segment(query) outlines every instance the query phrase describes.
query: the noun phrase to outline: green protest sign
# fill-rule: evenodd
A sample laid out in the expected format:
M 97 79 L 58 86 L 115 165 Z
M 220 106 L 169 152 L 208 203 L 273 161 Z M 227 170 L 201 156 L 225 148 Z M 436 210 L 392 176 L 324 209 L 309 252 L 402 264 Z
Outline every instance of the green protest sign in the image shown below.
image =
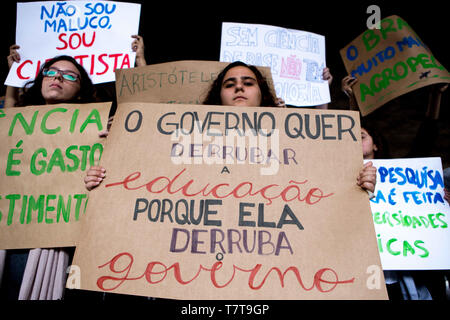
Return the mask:
M 430 50 L 407 23 L 401 17 L 393 15 L 383 19 L 380 24 L 380 29 L 368 29 L 340 51 L 341 57 L 348 73 L 352 76 L 357 78 L 358 82 L 353 88 L 358 105 L 363 116 L 367 115 L 394 98 L 425 86 L 437 83 L 450 83 L 450 73 L 436 59 Z
M 372 160 L 377 169 L 377 180 L 376 195 L 371 201 L 371 206 L 379 250 L 384 270 L 433 270 L 450 268 L 450 233 L 449 226 L 450 207 L 444 198 L 444 181 L 442 171 L 441 158 L 378 159 Z

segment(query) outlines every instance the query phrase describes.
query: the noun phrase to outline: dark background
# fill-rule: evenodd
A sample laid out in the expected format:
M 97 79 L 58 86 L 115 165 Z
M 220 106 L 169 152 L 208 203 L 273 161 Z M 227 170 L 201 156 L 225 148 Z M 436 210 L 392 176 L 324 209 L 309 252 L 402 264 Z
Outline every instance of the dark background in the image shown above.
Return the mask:
M 221 26 L 222 22 L 235 22 L 265 24 L 317 33 L 326 36 L 327 64 L 334 78 L 331 88 L 332 103 L 329 108 L 338 109 L 347 109 L 347 97 L 340 90 L 341 79 L 347 74 L 338 51 L 363 32 L 366 28 L 366 22 L 370 15 L 366 12 L 368 5 L 375 4 L 380 7 L 382 18 L 395 14 L 403 18 L 414 30 L 431 50 L 438 61 L 448 69 L 450 65 L 448 50 L 449 33 L 448 12 L 444 6 L 445 1 L 428 0 L 424 1 L 401 1 L 397 0 L 385 1 L 287 1 L 283 0 L 265 1 L 161 1 L 129 1 L 142 4 L 139 34 L 144 37 L 147 63 L 151 64 L 179 60 L 219 60 L 220 50 Z M 415 137 L 424 119 L 428 98 L 428 86 L 391 101 L 369 116 L 388 140 L 390 149 L 393 157 L 406 157 L 413 146 Z M 417 156 L 438 156 L 442 158 L 444 168 L 450 166 L 450 123 L 449 100 L 450 88 L 443 95 L 439 119 L 436 124 L 439 135 L 426 144 L 430 148 Z M 8 70 L 6 58 L 9 53 L 9 46 L 15 42 L 16 1 L 3 1 L 1 5 L 2 17 L 0 24 L 2 32 L 2 44 L 0 61 L 1 79 L 4 83 Z M 0 95 L 4 95 L 5 89 L 3 85 Z

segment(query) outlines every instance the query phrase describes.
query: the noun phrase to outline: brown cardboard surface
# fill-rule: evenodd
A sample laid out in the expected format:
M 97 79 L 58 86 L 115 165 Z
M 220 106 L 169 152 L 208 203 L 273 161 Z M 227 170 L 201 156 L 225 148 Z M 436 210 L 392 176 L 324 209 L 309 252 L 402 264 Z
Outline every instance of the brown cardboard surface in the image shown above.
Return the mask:
M 105 139 L 99 138 L 99 132 L 105 130 L 111 103 L 78 104 L 63 104 L 47 106 L 35 106 L 5 109 L 0 118 L 0 135 L 2 139 L 0 150 L 0 249 L 6 249 L 73 246 L 79 235 L 79 222 L 84 215 L 84 210 L 88 195 L 83 180 L 86 171 L 92 163 L 98 163 L 103 148 L 102 143 Z
M 127 102 L 175 103 L 180 104 L 201 104 L 206 96 L 208 89 L 217 76 L 229 63 L 212 61 L 177 61 L 150 65 L 129 69 L 116 69 L 116 93 L 118 103 Z M 275 92 L 270 68 L 266 67 L 257 67 L 266 78 L 271 89 Z
M 73 262 L 81 271 L 81 289 L 178 299 L 386 299 L 386 293 L 367 193 L 356 185 L 356 177 L 363 164 L 358 112 L 349 111 L 295 110 L 289 109 L 131 103 L 119 104 L 101 164 L 106 170 L 106 178 L 99 187 L 91 191 L 85 219 Z M 223 156 L 220 149 L 210 153 L 207 146 L 220 143 L 227 124 L 227 118 L 240 119 L 236 127 L 242 129 L 246 117 L 269 131 L 259 131 L 258 140 L 270 131 L 273 138 L 278 132 L 279 140 L 268 141 L 268 147 L 278 155 L 279 167 L 268 175 L 262 175 L 260 167 L 267 167 L 266 159 L 252 155 L 250 137 L 244 144 L 250 155 L 240 163 L 228 159 L 239 144 L 228 143 L 224 163 L 206 163 L 208 157 Z M 167 133 L 184 117 L 183 140 L 195 135 L 196 130 L 190 133 L 189 116 L 203 121 L 193 126 L 206 134 L 193 140 L 185 163 L 177 162 L 176 156 L 182 152 L 172 146 L 181 141 Z M 379 289 L 370 289 L 368 285 L 373 267 L 378 269 Z M 200 157 L 202 144 L 205 158 Z

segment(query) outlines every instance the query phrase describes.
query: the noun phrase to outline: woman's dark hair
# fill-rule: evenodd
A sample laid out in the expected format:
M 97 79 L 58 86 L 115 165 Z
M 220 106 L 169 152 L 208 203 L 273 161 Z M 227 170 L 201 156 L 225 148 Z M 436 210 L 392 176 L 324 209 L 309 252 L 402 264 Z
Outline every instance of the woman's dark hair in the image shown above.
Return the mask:
M 254 66 L 248 65 L 240 61 L 235 62 L 231 63 L 222 70 L 212 84 L 206 97 L 202 104 L 209 105 L 222 105 L 221 94 L 220 96 L 223 81 L 226 74 L 229 70 L 235 67 L 241 66 L 245 67 L 249 69 L 255 74 L 257 82 L 261 92 L 261 106 L 265 106 L 276 107 L 276 103 L 275 98 L 269 87 L 269 86 L 265 78 L 258 69 Z
M 44 105 L 46 102 L 41 93 L 43 78 L 43 70 L 51 66 L 58 61 L 64 60 L 72 63 L 78 70 L 80 74 L 80 90 L 77 96 L 71 101 L 66 101 L 69 103 L 73 102 L 82 103 L 89 103 L 95 101 L 95 88 L 87 72 L 74 58 L 65 55 L 61 55 L 47 61 L 41 67 L 38 74 L 35 79 L 26 83 L 23 89 L 23 93 L 19 96 L 19 106 L 38 105 Z
M 387 141 L 385 137 L 376 128 L 370 121 L 362 117 L 361 122 L 361 128 L 366 130 L 368 134 L 372 137 L 373 142 L 377 147 L 377 151 L 374 151 L 374 159 L 387 159 L 391 158 L 391 157 Z

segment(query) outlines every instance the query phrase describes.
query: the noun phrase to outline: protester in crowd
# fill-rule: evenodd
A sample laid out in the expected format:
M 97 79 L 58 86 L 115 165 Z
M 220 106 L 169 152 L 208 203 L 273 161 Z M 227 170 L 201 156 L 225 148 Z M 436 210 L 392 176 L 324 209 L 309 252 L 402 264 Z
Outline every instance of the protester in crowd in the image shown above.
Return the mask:
M 37 105 L 46 104 L 45 100 L 39 92 L 40 83 L 44 77 L 42 74 L 38 74 L 38 77 L 32 82 L 23 88 L 19 88 L 8 86 L 7 85 L 5 97 L 5 107 L 11 107 L 29 105 Z M 85 103 L 87 98 L 90 102 L 97 100 L 97 96 L 93 94 L 96 91 L 100 92 L 105 91 L 109 93 L 104 94 L 114 101 L 115 95 L 114 88 L 114 84 L 110 83 L 99 86 L 99 90 L 94 90 L 95 88 L 90 80 L 89 76 L 83 67 L 75 61 L 72 57 L 69 62 L 73 64 L 82 78 L 79 82 L 82 86 L 76 99 L 63 100 L 66 102 L 70 102 Z M 132 35 L 133 40 L 131 44 L 133 52 L 136 52 L 136 58 L 135 63 L 136 67 L 148 65 L 145 58 L 145 50 L 143 37 L 138 35 Z M 15 62 L 19 63 L 21 59 L 19 52 L 20 46 L 15 44 L 10 47 L 10 52 L 7 58 L 9 69 L 12 65 Z M 76 90 L 78 81 L 74 81 L 71 87 Z M 64 83 L 67 84 L 71 84 L 70 79 Z M 111 88 L 104 88 L 106 86 L 113 87 Z M 64 58 L 63 60 L 68 60 L 68 58 Z M 91 98 L 95 96 L 95 100 Z M 27 93 L 23 94 L 25 90 Z M 57 101 L 52 103 L 59 103 Z M 56 90 L 50 90 L 54 92 Z M 34 88 L 31 87 L 32 84 Z
M 4 259 L 5 263 L 2 290 L 2 295 L 9 299 L 47 299 L 53 300 L 62 298 L 65 285 L 66 271 L 73 249 L 42 249 L 38 248 L 30 250 L 8 250 Z M 95 101 L 95 89 L 85 69 L 74 59 L 68 56 L 58 56 L 44 63 L 35 79 L 26 84 L 19 96 L 10 97 L 16 100 L 10 102 L 13 106 L 46 105 L 61 103 L 87 103 Z M 52 277 L 43 279 L 44 274 L 50 271 L 45 269 L 53 263 L 42 263 L 45 261 L 54 261 L 57 268 Z M 7 62 L 17 61 L 20 57 L 14 52 L 19 46 L 11 46 L 12 51 Z
M 265 79 L 259 70 L 254 66 L 249 66 L 242 62 L 234 62 L 227 65 L 219 74 L 211 86 L 203 102 L 206 105 L 221 105 L 240 106 L 271 107 L 277 106 L 277 100 Z
M 429 86 L 428 103 L 425 116 L 418 130 L 409 153 L 406 157 L 427 157 L 433 154 L 436 143 L 439 139 L 439 119 L 441 102 L 442 96 L 449 86 L 447 83 L 442 83 Z M 450 299 L 450 270 L 432 270 L 434 271 L 422 272 L 417 275 L 425 282 L 431 293 L 434 299 Z M 448 182 L 450 173 L 447 167 L 447 171 L 444 170 L 444 199 L 450 204 L 450 188 Z
M 23 93 L 19 98 L 18 106 L 53 104 L 62 103 L 87 103 L 95 101 L 95 89 L 86 71 L 81 65 L 77 63 L 75 59 L 69 56 L 58 56 L 45 63 L 35 79 L 24 86 Z
M 330 88 L 333 80 L 333 77 L 329 68 L 327 67 L 323 68 L 322 79 L 327 81 L 328 83 L 328 85 Z M 327 103 L 322 105 L 316 106 L 316 109 L 327 109 L 329 108 L 329 104 Z
M 349 100 L 349 109 L 352 110 L 358 110 L 358 106 L 355 97 L 352 87 L 356 84 L 358 80 L 355 78 L 349 75 L 348 75 L 341 80 L 341 88 L 344 93 L 345 93 Z
M 431 296 L 426 286 L 413 278 L 410 271 L 384 271 L 384 275 L 389 298 L 391 300 L 417 299 L 420 300 L 430 300 Z M 363 157 L 365 160 L 376 159 L 386 159 L 390 158 L 387 144 L 384 138 L 375 128 L 371 123 L 363 118 L 361 121 L 361 136 L 363 153 Z
M 5 96 L 4 107 L 15 107 L 17 104 L 18 98 L 20 94 L 23 90 L 15 87 L 7 86 Z M 9 56 L 8 54 L 7 59 L 9 70 L 14 62 L 19 63 L 21 58 L 19 52 L 17 51 L 21 47 L 15 44 L 9 47 Z
M 441 274 L 430 271 L 401 271 L 392 270 L 384 272 L 385 280 L 390 300 L 430 300 L 434 298 L 441 299 L 445 290 L 445 281 L 446 273 Z M 437 125 L 435 122 L 439 116 L 440 96 L 447 86 L 439 84 L 430 88 L 429 100 L 425 119 L 414 142 L 413 150 L 409 153 L 408 157 L 413 157 L 428 156 L 424 150 L 431 152 L 429 146 L 420 146 L 423 144 L 430 144 L 432 140 L 437 138 Z M 361 121 L 363 156 L 365 160 L 374 159 L 389 159 L 391 156 L 385 139 L 365 117 Z M 358 110 L 358 108 L 352 87 L 357 83 L 357 79 L 350 76 L 347 76 L 342 79 L 341 86 L 343 92 L 348 96 L 349 100 L 350 109 L 354 110 Z M 430 129 L 425 132 L 424 127 Z M 431 293 L 435 293 L 433 297 Z M 424 138 L 424 135 L 429 136 Z
M 329 68 L 328 69 L 327 67 L 323 69 L 322 79 L 327 81 L 328 82 L 328 86 L 331 87 L 331 82 L 332 84 L 333 77 Z M 286 107 L 285 101 L 281 98 L 278 97 L 276 101 L 276 105 L 280 107 Z M 329 104 L 327 103 L 325 104 L 319 105 L 314 108 L 318 109 L 327 109 L 329 108 Z
M 147 63 L 145 57 L 145 49 L 143 37 L 138 35 L 134 35 L 130 36 L 134 39 L 132 42 L 132 48 L 133 52 L 136 52 L 136 58 L 135 63 L 136 67 L 144 66 L 148 64 Z
M 269 86 L 257 67 L 248 65 L 239 61 L 231 63 L 223 70 L 212 84 L 207 96 L 203 102 L 203 104 L 210 105 L 243 105 L 242 99 L 236 101 L 222 100 L 222 93 L 226 99 L 227 92 L 231 92 L 233 90 L 235 81 L 230 81 L 222 84 L 225 74 L 231 69 L 235 68 L 244 70 L 248 69 L 253 72 L 257 83 L 262 95 L 260 106 L 265 107 L 265 106 L 276 107 L 284 107 L 285 103 L 283 99 L 274 97 L 273 93 L 270 91 Z M 323 78 L 328 81 L 330 86 L 333 78 L 328 67 L 323 70 Z M 247 83 L 244 82 L 244 86 L 251 88 L 253 83 L 249 77 Z M 329 104 L 327 104 L 316 107 L 320 109 L 327 109 Z M 256 104 L 248 101 L 244 104 L 248 106 Z M 225 88 L 221 87 L 225 86 Z
M 370 122 L 363 118 L 361 121 L 361 137 L 363 152 L 363 157 L 365 160 L 370 159 L 386 159 L 390 158 L 389 146 L 385 138 Z
M 45 62 L 35 79 L 25 84 L 24 88 L 19 92 L 18 88 L 8 86 L 5 101 L 5 107 L 35 105 L 54 104 L 63 102 L 74 103 L 85 103 L 95 101 L 95 88 L 86 71 L 73 57 L 61 55 Z M 17 52 L 18 46 L 14 45 L 10 47 L 10 54 L 8 57 L 8 64 L 11 67 L 13 61 L 17 62 L 20 61 L 20 56 Z
M 203 103 L 207 105 L 224 105 L 250 107 L 277 107 L 277 99 L 271 91 L 264 78 L 257 68 L 238 61 L 231 63 L 224 68 L 212 84 Z M 361 187 L 371 192 L 375 190 L 376 176 L 376 169 L 371 162 L 364 165 L 357 179 L 357 184 Z M 96 187 L 102 182 L 106 175 L 105 168 L 98 166 L 93 166 L 88 171 L 84 180 L 86 188 L 90 191 Z

